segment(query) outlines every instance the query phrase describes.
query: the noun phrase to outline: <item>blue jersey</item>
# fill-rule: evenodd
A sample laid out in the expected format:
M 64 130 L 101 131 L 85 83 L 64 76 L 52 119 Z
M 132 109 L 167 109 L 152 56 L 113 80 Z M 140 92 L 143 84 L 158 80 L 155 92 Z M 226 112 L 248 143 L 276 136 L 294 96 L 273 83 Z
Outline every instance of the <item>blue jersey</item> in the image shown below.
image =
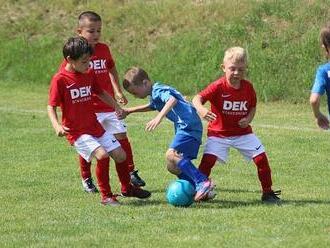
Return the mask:
M 181 134 L 191 136 L 201 142 L 202 132 L 203 128 L 201 120 L 197 113 L 196 109 L 192 105 L 192 104 L 186 101 L 180 92 L 173 88 L 169 86 L 157 82 L 153 85 L 150 99 L 150 103 L 149 107 L 154 110 L 161 111 L 166 103 L 170 98 L 170 97 L 174 97 L 177 101 L 176 105 L 171 109 L 166 116 L 168 119 L 174 123 L 175 134 Z
M 323 95 L 325 92 L 327 95 L 328 111 L 330 115 L 330 63 L 326 63 L 318 67 L 315 78 L 314 84 L 312 88 L 312 93 L 316 93 L 320 95 Z

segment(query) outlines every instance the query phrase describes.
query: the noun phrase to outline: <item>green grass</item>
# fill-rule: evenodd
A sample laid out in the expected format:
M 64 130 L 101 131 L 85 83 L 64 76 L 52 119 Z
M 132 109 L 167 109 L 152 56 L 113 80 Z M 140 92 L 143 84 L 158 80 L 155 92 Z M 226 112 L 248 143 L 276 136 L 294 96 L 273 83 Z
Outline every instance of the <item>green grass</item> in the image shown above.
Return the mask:
M 219 67 L 226 48 L 238 45 L 245 47 L 249 54 L 249 78 L 254 83 L 259 99 L 263 101 L 284 100 L 294 102 L 302 102 L 308 97 L 317 65 L 325 62 L 318 39 L 320 29 L 329 18 L 328 0 L 293 0 L 289 1 L 267 0 L 245 0 L 241 1 L 207 0 L 202 1 L 182 0 L 140 0 L 124 1 L 114 0 L 104 1 L 52 0 L 34 1 L 20 0 L 10 1 L 0 0 L 0 10 L 3 15 L 0 21 L 0 53 L 4 59 L 0 60 L 0 80 L 12 83 L 31 85 L 48 85 L 51 77 L 56 71 L 62 58 L 61 52 L 64 41 L 74 34 L 77 16 L 84 10 L 94 10 L 103 17 L 103 40 L 111 45 L 121 77 L 127 68 L 133 65 L 139 65 L 145 68 L 154 80 L 161 80 L 173 85 L 186 94 L 194 94 L 221 74 Z
M 273 172 L 274 189 L 282 189 L 283 206 L 266 206 L 260 203 L 260 190 L 254 165 L 246 163 L 236 151 L 231 151 L 229 164 L 215 167 L 212 176 L 217 185 L 218 196 L 211 202 L 195 204 L 188 208 L 176 208 L 167 204 L 165 197 L 166 186 L 174 177 L 165 171 L 164 154 L 172 136 L 172 125 L 166 120 L 151 134 L 142 130 L 145 124 L 155 113 L 129 116 L 127 120 L 136 163 L 141 175 L 147 182 L 147 187 L 153 194 L 149 200 L 142 201 L 128 198 L 120 199 L 122 206 L 115 208 L 102 206 L 98 195 L 88 195 L 82 191 L 75 151 L 68 145 L 65 139 L 56 137 L 46 114 L 47 88 L 13 87 L 2 82 L 2 89 L 0 93 L 0 147 L 1 181 L 0 202 L 1 221 L 0 247 L 89 247 L 201 247 L 328 247 L 330 243 L 330 202 L 329 197 L 330 187 L 329 180 L 330 174 L 328 150 L 329 136 L 328 132 L 322 132 L 316 129 L 308 104 L 288 104 L 283 102 L 260 104 L 253 124 L 254 130 L 266 147 Z M 111 166 L 111 184 L 114 191 L 119 192 L 119 186 L 112 161 Z M 130 105 L 139 104 L 146 101 L 130 99 Z M 194 162 L 198 163 L 200 157 Z

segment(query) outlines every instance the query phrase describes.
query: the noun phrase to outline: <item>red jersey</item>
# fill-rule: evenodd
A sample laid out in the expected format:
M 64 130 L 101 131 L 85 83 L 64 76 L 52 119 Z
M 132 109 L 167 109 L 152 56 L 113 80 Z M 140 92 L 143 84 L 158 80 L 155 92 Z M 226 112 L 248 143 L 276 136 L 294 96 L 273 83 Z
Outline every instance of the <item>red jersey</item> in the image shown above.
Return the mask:
M 52 77 L 49 93 L 49 99 L 48 104 L 51 106 L 60 106 L 62 113 L 62 125 L 63 125 L 69 128 L 69 133 L 66 137 L 71 145 L 83 134 L 88 134 L 95 137 L 99 137 L 103 135 L 105 131 L 99 122 L 98 122 L 94 111 L 92 99 L 92 93 L 100 94 L 102 90 L 96 82 L 94 73 L 90 70 L 86 73 L 72 72 L 66 71 L 64 67 Z
M 211 84 L 198 94 L 202 97 L 203 104 L 208 100 L 211 104 L 211 111 L 217 115 L 216 121 L 209 122 L 207 136 L 225 137 L 243 135 L 252 133 L 252 129 L 250 125 L 245 128 L 241 128 L 238 123 L 239 120 L 248 115 L 252 108 L 256 107 L 256 102 L 257 102 L 255 90 L 250 82 L 246 80 L 241 80 L 241 84 L 239 89 L 233 88 L 224 77 L 222 77 Z
M 90 68 L 94 70 L 98 83 L 101 87 L 104 90 L 114 98 L 114 91 L 111 83 L 111 79 L 109 75 L 109 71 L 116 65 L 113 59 L 109 48 L 106 44 L 102 43 L 97 43 L 93 49 L 95 49 L 90 59 Z M 116 111 L 110 106 L 105 103 L 94 94 L 93 94 L 92 98 L 93 98 L 94 111 L 97 113 L 102 112 L 112 112 Z M 66 64 L 66 60 L 64 60 L 59 68 L 64 68 Z

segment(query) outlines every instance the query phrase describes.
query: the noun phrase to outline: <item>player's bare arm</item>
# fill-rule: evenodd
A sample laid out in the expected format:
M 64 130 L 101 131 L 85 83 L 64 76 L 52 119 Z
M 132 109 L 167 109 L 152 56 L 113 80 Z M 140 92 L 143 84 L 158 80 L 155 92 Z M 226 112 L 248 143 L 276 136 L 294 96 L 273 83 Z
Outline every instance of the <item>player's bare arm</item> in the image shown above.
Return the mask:
M 202 97 L 200 95 L 196 95 L 193 99 L 192 102 L 198 113 L 201 117 L 203 119 L 207 121 L 213 121 L 215 120 L 217 116 L 212 112 L 205 107 L 204 106 L 202 102 Z
M 109 75 L 111 80 L 112 86 L 114 90 L 115 93 L 115 97 L 118 102 L 119 103 L 125 105 L 129 102 L 123 93 L 120 86 L 119 82 L 119 78 L 118 73 L 116 67 L 117 66 L 113 66 L 109 71 Z
M 155 129 L 160 123 L 162 120 L 166 115 L 177 103 L 177 99 L 173 97 L 170 97 L 168 101 L 166 103 L 163 108 L 154 119 L 153 119 L 146 124 L 146 126 L 145 130 L 147 131 L 151 131 Z
M 310 102 L 315 119 L 318 126 L 323 129 L 329 129 L 329 121 L 327 117 L 320 111 L 320 95 L 316 93 L 312 93 L 310 97 Z
M 47 108 L 47 112 L 50 120 L 57 136 L 61 137 L 67 135 L 69 130 L 70 129 L 66 127 L 59 124 L 58 119 L 57 113 L 56 108 L 57 110 L 56 106 L 52 106 L 48 105 Z
M 241 119 L 240 119 L 238 123 L 241 128 L 246 128 L 252 121 L 254 117 L 256 112 L 256 108 L 254 107 L 253 109 L 252 107 L 248 115 L 245 117 Z

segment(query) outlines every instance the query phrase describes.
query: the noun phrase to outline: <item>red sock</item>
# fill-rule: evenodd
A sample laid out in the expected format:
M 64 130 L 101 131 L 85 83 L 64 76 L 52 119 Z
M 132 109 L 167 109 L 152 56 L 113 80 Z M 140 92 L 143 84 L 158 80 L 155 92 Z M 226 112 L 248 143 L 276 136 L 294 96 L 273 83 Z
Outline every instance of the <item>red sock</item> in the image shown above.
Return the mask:
M 265 153 L 263 153 L 253 158 L 253 160 L 257 167 L 258 177 L 262 187 L 262 189 L 264 193 L 271 192 L 272 190 L 272 184 L 271 171 L 267 157 Z
M 79 163 L 81 176 L 83 180 L 85 180 L 91 177 L 91 162 L 87 162 L 84 158 L 79 155 Z
M 125 161 L 120 163 L 116 163 L 116 169 L 119 180 L 121 184 L 121 192 L 127 192 L 129 188 L 130 186 L 131 188 L 130 181 L 129 168 L 127 162 Z
M 204 154 L 202 158 L 201 162 L 198 169 L 204 174 L 208 177 L 210 176 L 211 170 L 215 164 L 217 160 L 217 156 L 210 154 Z
M 121 146 L 126 153 L 126 163 L 128 164 L 129 172 L 135 171 L 134 170 L 133 154 L 132 152 L 131 145 L 127 137 L 126 138 L 118 140 L 120 142 Z
M 109 158 L 107 158 L 105 159 L 97 160 L 96 171 L 97 182 L 98 184 L 102 199 L 106 198 L 107 197 L 111 197 L 112 194 L 110 185 L 109 180 Z

